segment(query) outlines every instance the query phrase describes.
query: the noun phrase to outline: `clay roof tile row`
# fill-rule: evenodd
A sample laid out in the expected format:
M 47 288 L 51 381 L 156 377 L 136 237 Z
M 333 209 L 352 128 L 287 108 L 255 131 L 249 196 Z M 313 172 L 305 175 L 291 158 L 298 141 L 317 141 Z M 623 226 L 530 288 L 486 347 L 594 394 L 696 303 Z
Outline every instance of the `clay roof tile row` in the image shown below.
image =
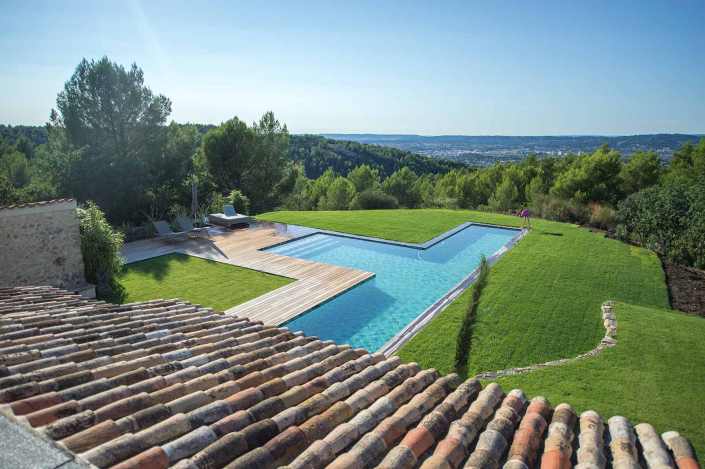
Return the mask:
M 21 208 L 50 205 L 58 203 L 70 202 L 76 200 L 72 198 L 62 198 L 60 199 L 55 199 L 47 201 L 31 202 L 32 203 L 9 205 L 0 205 L 0 210 L 8 209 L 9 210 L 17 208 Z
M 519 389 L 506 393 L 496 382 L 483 388 L 475 378 L 460 383 L 457 375 L 440 376 L 438 371 L 358 349 L 226 314 L 176 299 L 116 305 L 91 300 L 51 287 L 0 288 L 0 410 L 20 424 L 30 427 L 77 458 L 103 468 L 137 469 L 160 468 L 198 469 L 266 467 L 311 468 L 484 468 L 527 469 L 539 466 L 553 469 L 623 467 L 699 468 L 692 446 L 677 431 L 659 435 L 650 424 L 633 425 L 622 417 L 611 417 L 606 427 L 598 413 L 588 411 L 578 416 L 568 403 L 553 408 L 543 396 L 529 400 Z

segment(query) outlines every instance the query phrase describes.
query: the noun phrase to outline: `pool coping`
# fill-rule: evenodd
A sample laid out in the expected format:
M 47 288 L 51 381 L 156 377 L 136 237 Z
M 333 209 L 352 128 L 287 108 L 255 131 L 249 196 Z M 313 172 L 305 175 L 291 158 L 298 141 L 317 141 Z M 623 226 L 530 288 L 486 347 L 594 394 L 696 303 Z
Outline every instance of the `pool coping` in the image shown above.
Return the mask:
M 523 232 L 522 228 L 502 225 L 497 225 L 467 221 L 423 243 L 411 243 L 353 234 L 323 229 L 304 227 L 306 226 L 291 224 L 285 224 L 311 230 L 303 234 L 293 236 L 286 233 L 280 233 L 281 236 L 289 236 L 291 239 L 267 246 L 258 250 L 265 252 L 271 249 L 318 234 L 323 234 L 347 238 L 393 245 L 421 250 L 425 250 L 443 241 L 449 237 L 471 226 L 481 226 L 493 228 L 499 228 Z
M 296 236 L 292 236 L 289 240 L 274 244 L 259 250 L 264 251 L 318 234 L 323 234 L 418 249 L 425 250 L 441 242 L 451 236 L 471 226 L 481 226 L 519 231 L 520 232 L 487 259 L 491 266 L 505 254 L 525 236 L 529 233 L 530 229 L 507 226 L 473 222 L 468 221 L 461 224 L 456 227 L 421 244 L 396 241 L 322 229 L 310 228 L 310 232 Z M 433 319 L 452 303 L 460 294 L 470 287 L 477 277 L 477 269 L 475 269 L 436 301 L 376 351 L 390 357 L 417 334 Z M 364 281 L 353 286 L 306 311 L 288 321 L 288 323 L 306 314 L 335 298 L 364 283 Z M 308 228 L 300 225 L 290 224 L 297 227 Z

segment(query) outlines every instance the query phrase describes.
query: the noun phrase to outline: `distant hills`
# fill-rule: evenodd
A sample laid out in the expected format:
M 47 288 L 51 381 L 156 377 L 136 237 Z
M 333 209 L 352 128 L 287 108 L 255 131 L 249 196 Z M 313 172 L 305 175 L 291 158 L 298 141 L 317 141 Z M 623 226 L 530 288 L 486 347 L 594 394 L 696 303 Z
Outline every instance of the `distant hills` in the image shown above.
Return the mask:
M 305 167 L 306 176 L 310 178 L 317 178 L 330 167 L 337 173 L 347 176 L 348 172 L 356 167 L 364 164 L 378 170 L 383 179 L 406 166 L 418 174 L 443 174 L 453 169 L 458 169 L 469 166 L 462 162 L 430 157 L 399 149 L 388 146 L 374 145 L 347 140 L 328 139 L 322 136 L 308 135 L 292 135 L 290 139 L 290 155 L 293 161 L 302 162 Z
M 445 158 L 466 163 L 482 165 L 491 165 L 498 161 L 511 161 L 520 160 L 530 154 L 535 153 L 540 156 L 550 155 L 561 156 L 571 151 L 577 154 L 593 151 L 604 143 L 620 151 L 623 156 L 629 156 L 639 150 L 653 149 L 665 160 L 670 159 L 674 150 L 678 149 L 687 141 L 697 142 L 702 135 L 676 134 L 659 134 L 624 136 L 466 136 L 459 135 L 431 136 L 391 134 L 322 134 L 322 136 L 333 139 L 354 141 L 371 145 L 382 145 L 437 158 Z

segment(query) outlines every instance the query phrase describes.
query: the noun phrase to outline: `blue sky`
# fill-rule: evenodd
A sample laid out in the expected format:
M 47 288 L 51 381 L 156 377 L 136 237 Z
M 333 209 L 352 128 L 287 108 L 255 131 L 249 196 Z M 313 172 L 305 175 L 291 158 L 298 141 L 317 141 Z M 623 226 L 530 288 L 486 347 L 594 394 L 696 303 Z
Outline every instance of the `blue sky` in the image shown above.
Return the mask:
M 217 124 L 236 115 L 250 123 L 269 109 L 295 133 L 376 133 L 494 135 L 541 135 L 671 133 L 705 133 L 705 2 L 594 1 L 518 2 L 252 2 L 136 2 L 41 2 L 0 0 L 0 123 L 37 125 L 46 122 L 58 94 L 82 57 L 98 59 L 104 55 L 125 66 L 135 61 L 144 71 L 148 86 L 173 100 L 173 120 Z

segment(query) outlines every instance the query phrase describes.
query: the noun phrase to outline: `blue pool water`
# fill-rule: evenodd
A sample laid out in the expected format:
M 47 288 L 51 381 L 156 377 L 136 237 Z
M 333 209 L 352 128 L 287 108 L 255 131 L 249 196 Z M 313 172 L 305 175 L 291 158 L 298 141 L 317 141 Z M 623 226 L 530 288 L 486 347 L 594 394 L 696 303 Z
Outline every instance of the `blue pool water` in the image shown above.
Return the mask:
M 341 344 L 346 343 L 372 351 L 378 349 L 476 268 L 483 253 L 488 258 L 519 233 L 515 230 L 472 225 L 425 250 L 325 234 L 315 234 L 267 249 L 268 252 L 377 273 L 375 277 L 321 305 L 287 324 L 294 331 L 299 331 Z

